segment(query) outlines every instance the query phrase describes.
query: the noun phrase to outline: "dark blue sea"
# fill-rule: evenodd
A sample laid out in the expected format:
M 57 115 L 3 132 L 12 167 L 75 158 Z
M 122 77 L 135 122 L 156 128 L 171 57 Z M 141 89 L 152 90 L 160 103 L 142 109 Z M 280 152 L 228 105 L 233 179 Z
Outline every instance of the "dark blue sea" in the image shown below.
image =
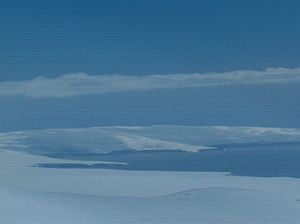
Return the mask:
M 127 151 L 115 152 L 107 154 L 95 153 L 68 153 L 70 152 L 61 153 L 46 154 L 46 156 L 54 158 L 78 160 L 78 163 L 72 164 L 35 164 L 39 167 L 73 169 L 113 169 L 139 171 L 214 171 L 227 172 L 233 175 L 267 177 L 300 177 L 300 143 L 273 143 L 275 144 L 221 145 L 217 145 L 215 150 L 207 150 L 196 153 L 177 151 Z M 92 166 L 79 162 L 84 160 L 99 161 L 110 161 L 124 163 L 128 165 L 118 164 L 105 164 L 96 162 Z

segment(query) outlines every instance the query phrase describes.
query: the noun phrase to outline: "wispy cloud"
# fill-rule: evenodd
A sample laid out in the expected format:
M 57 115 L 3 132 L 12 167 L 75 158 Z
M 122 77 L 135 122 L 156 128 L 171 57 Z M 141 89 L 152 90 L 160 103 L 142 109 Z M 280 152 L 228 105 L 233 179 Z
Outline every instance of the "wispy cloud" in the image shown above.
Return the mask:
M 242 70 L 219 73 L 205 73 L 183 74 L 150 75 L 144 76 L 112 75 L 89 75 L 85 73 L 77 73 L 67 74 L 54 78 L 48 78 L 44 76 L 38 77 L 33 80 L 0 82 L 0 96 L 16 96 L 39 97 L 67 97 L 71 96 L 109 92 L 118 92 L 161 89 L 178 88 L 197 88 L 211 86 L 238 85 L 262 85 L 300 83 L 300 68 L 289 69 L 287 68 L 269 68 L 263 71 L 247 70 Z

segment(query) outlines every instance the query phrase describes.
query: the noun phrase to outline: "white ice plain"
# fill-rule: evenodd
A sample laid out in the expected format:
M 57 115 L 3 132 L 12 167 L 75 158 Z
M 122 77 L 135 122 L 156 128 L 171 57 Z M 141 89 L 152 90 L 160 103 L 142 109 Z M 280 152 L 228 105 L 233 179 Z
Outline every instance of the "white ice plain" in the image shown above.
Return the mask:
M 232 176 L 225 173 L 203 172 L 156 172 L 85 169 L 50 169 L 31 166 L 37 163 L 77 163 L 71 160 L 54 159 L 13 150 L 5 148 L 5 145 L 14 144 L 12 139 L 6 138 L 6 142 L 2 144 L 0 151 L 0 224 L 58 224 L 73 223 L 77 224 L 102 223 L 108 224 L 113 223 L 175 223 L 250 223 L 300 223 L 300 179 L 280 177 L 273 178 Z M 290 138 L 298 137 L 298 131 L 280 133 L 277 129 L 275 134 L 286 135 Z M 260 130 L 265 134 L 269 134 L 270 130 Z M 162 141 L 171 141 L 168 136 Z M 81 161 L 81 163 L 91 163 L 92 161 Z M 152 137 L 150 132 L 147 137 Z
M 59 224 L 68 223 L 200 223 L 300 223 L 300 204 L 297 199 L 300 194 L 300 180 L 291 178 L 268 178 L 246 177 L 234 177 L 219 173 L 138 172 L 105 170 L 82 170 L 78 169 L 66 170 L 31 167 L 27 165 L 37 162 L 53 162 L 57 160 L 7 151 L 1 151 L 0 155 L 1 161 L 0 170 L 0 223 L 36 224 L 51 223 Z

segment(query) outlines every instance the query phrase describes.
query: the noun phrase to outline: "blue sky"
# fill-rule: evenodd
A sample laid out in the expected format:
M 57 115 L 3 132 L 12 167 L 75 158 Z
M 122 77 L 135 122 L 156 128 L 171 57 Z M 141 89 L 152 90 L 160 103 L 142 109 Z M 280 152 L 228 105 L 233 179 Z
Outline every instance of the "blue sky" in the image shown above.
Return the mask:
M 94 0 L 85 1 L 57 0 L 48 1 L 18 0 L 0 1 L 0 131 L 33 129 L 41 128 L 83 127 L 109 125 L 148 125 L 154 124 L 193 125 L 226 125 L 288 127 L 300 128 L 300 89 L 300 27 L 300 1 L 295 0 L 283 1 L 233 0 L 173 1 L 112 0 L 108 1 Z
M 281 127 L 294 128 L 300 128 L 300 118 L 299 85 L 248 86 L 236 86 L 214 87 L 195 89 L 168 90 L 133 92 L 109 93 L 63 98 L 42 98 L 0 97 L 1 104 L 0 111 L 0 131 L 70 127 L 72 128 L 83 127 L 99 126 L 122 125 L 163 125 L 167 124 L 172 125 L 210 125 L 243 126 Z
M 213 0 L 166 0 L 162 1 L 120 0 L 91 0 L 87 1 L 79 0 L 74 1 L 68 0 L 35 1 L 31 0 L 5 0 L 0 2 L 0 24 L 1 28 L 0 43 L 0 80 L 9 80 L 30 79 L 40 75 L 45 74 L 50 77 L 72 72 L 86 72 L 92 74 L 114 73 L 130 75 L 203 72 L 212 71 L 216 72 L 243 69 L 264 69 L 268 67 L 298 67 L 300 55 L 299 1 L 295 0 L 284 1 L 280 0 L 265 1 L 257 0 L 246 1 L 238 0 L 219 1 Z

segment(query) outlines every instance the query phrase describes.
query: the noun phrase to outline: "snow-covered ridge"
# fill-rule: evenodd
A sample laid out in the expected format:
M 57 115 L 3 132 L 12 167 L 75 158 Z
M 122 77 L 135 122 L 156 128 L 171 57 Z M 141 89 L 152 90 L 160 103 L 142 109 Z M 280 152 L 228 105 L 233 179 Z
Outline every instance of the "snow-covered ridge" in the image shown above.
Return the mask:
M 35 130 L 29 131 L 20 131 L 0 133 L 0 148 L 16 150 L 37 154 L 58 153 L 108 153 L 116 151 L 165 150 L 178 150 L 190 152 L 195 152 L 207 149 L 212 149 L 211 145 L 226 144 L 255 143 L 290 142 L 296 142 L 300 141 L 300 130 L 287 128 L 249 127 L 211 126 L 187 126 L 165 125 L 155 125 L 151 126 L 128 127 L 124 126 L 98 127 L 84 128 Z
M 225 188 L 210 188 L 190 190 L 170 195 L 158 197 L 105 197 L 93 195 L 41 192 L 13 192 L 0 189 L 0 197 L 5 199 L 6 203 L 0 203 L 1 211 L 4 211 L 0 218 L 1 223 L 43 223 L 154 223 L 264 223 L 297 223 L 300 221 L 299 206 L 296 201 L 289 200 L 281 196 L 260 191 L 247 189 Z M 53 216 L 53 213 L 60 215 Z M 119 215 L 110 215 L 115 213 Z
M 52 161 L 56 159 L 16 152 L 0 150 L 0 223 L 11 224 L 29 223 L 34 224 L 100 223 L 155 223 L 159 224 L 164 223 L 206 223 L 227 223 L 277 223 L 284 224 L 291 223 L 295 224 L 300 222 L 300 212 L 299 196 L 300 182 L 298 178 L 265 178 L 228 176 L 223 173 L 183 172 L 136 172 L 104 170 L 56 169 L 42 169 L 29 166 L 35 163 Z

